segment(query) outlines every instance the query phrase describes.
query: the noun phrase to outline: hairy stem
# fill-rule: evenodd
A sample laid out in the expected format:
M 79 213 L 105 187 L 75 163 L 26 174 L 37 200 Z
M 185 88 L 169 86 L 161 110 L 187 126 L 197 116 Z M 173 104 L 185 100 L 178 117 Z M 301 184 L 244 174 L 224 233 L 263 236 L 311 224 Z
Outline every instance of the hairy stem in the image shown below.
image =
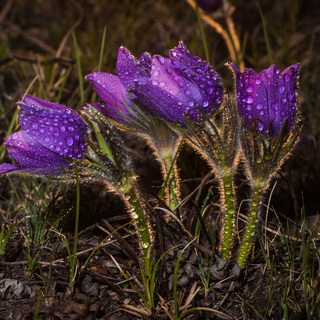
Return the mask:
M 169 203 L 168 204 L 171 211 L 174 212 L 174 211 L 178 204 L 178 200 L 177 196 L 178 190 L 178 182 L 176 178 L 174 167 L 174 165 L 175 157 L 173 160 L 172 157 L 167 157 L 163 159 L 163 160 L 165 168 L 166 176 L 165 182 L 167 187 L 169 199 Z
M 142 258 L 144 266 L 149 263 L 152 258 L 152 253 L 151 255 L 152 247 L 152 243 L 150 233 L 150 225 L 146 214 L 141 204 L 137 191 L 134 186 L 135 185 L 131 181 L 127 180 L 126 184 L 119 188 L 119 192 L 123 194 L 125 200 L 130 212 L 130 215 L 135 225 L 137 233 L 138 233 L 139 243 L 142 255 Z
M 261 205 L 263 190 L 263 184 L 261 183 L 254 182 L 253 186 L 254 186 L 253 194 L 250 213 L 245 234 L 243 238 L 238 257 L 237 261 L 241 269 L 243 267 L 246 261 L 247 257 L 249 253 L 252 242 L 257 221 L 258 214 L 261 209 Z
M 234 223 L 234 208 L 233 201 L 232 178 L 231 174 L 230 174 L 223 177 L 224 190 L 225 206 L 224 223 L 223 244 L 222 242 L 221 257 L 227 260 L 230 256 L 230 250 L 232 242 L 232 238 Z

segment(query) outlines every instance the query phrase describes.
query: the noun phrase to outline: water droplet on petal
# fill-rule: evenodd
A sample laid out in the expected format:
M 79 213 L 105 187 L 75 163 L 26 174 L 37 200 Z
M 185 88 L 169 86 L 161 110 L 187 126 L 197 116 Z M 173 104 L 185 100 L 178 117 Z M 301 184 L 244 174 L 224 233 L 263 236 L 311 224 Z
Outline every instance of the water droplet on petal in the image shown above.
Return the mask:
M 174 60 L 171 62 L 171 68 L 174 69 L 179 69 L 180 65 L 178 61 Z
M 287 99 L 290 101 L 294 100 L 293 99 L 293 95 L 290 93 L 287 94 Z
M 67 137 L 66 139 L 66 143 L 68 146 L 72 146 L 74 142 L 72 137 Z
M 253 92 L 254 88 L 252 85 L 249 85 L 246 90 L 248 93 L 249 93 Z
M 252 104 L 254 100 L 252 96 L 250 95 L 248 95 L 247 98 L 246 102 L 249 104 Z
M 259 110 L 262 110 L 263 109 L 263 105 L 261 104 L 259 104 L 255 107 Z
M 62 133 L 66 131 L 66 129 L 63 125 L 62 127 L 61 125 L 60 130 Z
M 285 89 L 284 86 L 279 86 L 278 88 L 278 92 L 281 93 L 283 93 Z
M 271 103 L 271 106 L 272 110 L 277 111 L 279 107 L 278 104 L 279 103 Z
M 206 99 L 203 103 L 203 106 L 206 107 L 210 104 L 209 103 Z
M 194 102 L 192 101 L 190 101 L 189 104 L 190 107 L 193 107 L 194 106 Z
M 261 81 L 262 82 L 260 78 L 257 78 L 255 81 L 255 83 L 259 85 L 260 83 L 261 85 Z
M 185 90 L 185 93 L 188 97 L 190 94 L 190 90 Z
M 284 80 L 285 82 L 289 82 L 290 81 L 290 77 L 289 74 L 285 74 L 284 76 Z
M 264 127 L 264 125 L 260 122 L 258 122 L 258 127 L 259 131 L 263 131 Z

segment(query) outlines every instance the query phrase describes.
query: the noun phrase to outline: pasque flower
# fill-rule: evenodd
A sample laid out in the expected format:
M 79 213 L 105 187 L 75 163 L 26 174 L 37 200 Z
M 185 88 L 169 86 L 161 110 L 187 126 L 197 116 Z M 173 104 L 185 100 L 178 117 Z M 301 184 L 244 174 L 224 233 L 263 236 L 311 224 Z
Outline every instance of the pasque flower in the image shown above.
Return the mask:
M 251 207 L 246 229 L 242 241 L 237 261 L 242 268 L 249 253 L 258 217 L 264 209 L 264 195 L 268 188 L 271 178 L 279 168 L 288 155 L 298 138 L 301 129 L 299 113 L 299 97 L 298 80 L 299 64 L 295 64 L 287 68 L 281 73 L 278 67 L 273 65 L 258 74 L 251 69 L 247 69 L 240 75 L 237 67 L 234 63 L 230 63 L 236 78 L 237 103 L 241 121 L 240 139 L 242 147 L 248 166 L 247 175 L 250 180 L 252 188 L 251 200 Z
M 181 41 L 178 47 L 171 50 L 169 59 L 155 54 L 152 59 L 149 54 L 145 53 L 137 60 L 125 48 L 121 47 L 118 54 L 117 69 L 118 77 L 111 74 L 98 72 L 88 75 L 86 79 L 90 80 L 103 105 L 95 105 L 100 112 L 118 122 L 128 124 L 134 117 L 132 111 L 137 113 L 132 102 L 136 103 L 139 107 L 172 124 L 178 123 L 185 126 L 185 116 L 189 115 L 191 120 L 198 121 L 202 118 L 202 114 L 209 115 L 219 107 L 222 99 L 223 88 L 218 75 L 208 63 L 203 61 L 188 50 Z
M 297 99 L 299 93 L 297 80 L 300 64 L 295 64 L 287 68 L 280 74 L 279 68 L 272 64 L 268 69 L 261 71 L 258 75 L 253 69 L 247 69 L 240 75 L 238 68 L 234 63 L 230 63 L 235 75 L 236 80 L 237 100 L 238 108 L 240 115 L 245 121 L 247 127 L 257 130 L 263 134 L 272 137 L 277 137 L 286 118 L 286 124 L 285 133 L 289 133 L 295 123 L 299 103 Z
M 88 127 L 78 114 L 64 106 L 54 103 L 48 102 L 28 95 L 18 104 L 21 108 L 19 118 L 22 130 L 9 136 L 5 144 L 10 155 L 16 164 L 9 164 L 5 163 L 0 166 L 0 173 L 5 173 L 15 171 L 43 176 L 59 176 L 67 173 L 65 169 L 71 169 L 73 160 L 82 159 L 86 146 L 86 141 L 85 137 L 89 131 Z
M 218 75 L 208 63 L 203 61 L 188 50 L 181 41 L 178 47 L 171 50 L 169 59 L 156 55 L 152 57 L 147 53 L 142 54 L 139 59 L 135 59 L 128 50 L 122 47 L 119 49 L 117 65 L 117 76 L 111 74 L 98 72 L 88 75 L 86 79 L 90 80 L 102 104 L 92 104 L 96 109 L 105 116 L 140 133 L 146 134 L 152 142 L 164 166 L 164 174 L 168 174 L 178 145 L 179 136 L 169 128 L 177 124 L 186 128 L 186 115 L 190 121 L 201 121 L 204 115 L 208 116 L 217 110 L 222 100 L 223 89 Z M 172 194 L 177 193 L 173 176 L 167 184 L 174 190 Z M 175 207 L 178 202 L 174 200 L 171 208 Z

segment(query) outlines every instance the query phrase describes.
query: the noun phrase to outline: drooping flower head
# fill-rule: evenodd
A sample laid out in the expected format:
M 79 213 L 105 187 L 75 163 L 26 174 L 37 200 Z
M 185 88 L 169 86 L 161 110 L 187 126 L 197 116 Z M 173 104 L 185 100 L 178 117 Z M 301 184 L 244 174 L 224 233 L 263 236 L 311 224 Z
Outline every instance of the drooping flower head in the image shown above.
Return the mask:
M 86 145 L 85 137 L 89 131 L 88 127 L 78 114 L 64 106 L 54 103 L 49 102 L 27 95 L 22 102 L 17 104 L 22 108 L 19 117 L 22 130 L 9 136 L 5 144 L 10 155 L 17 164 L 2 164 L 0 167 L 0 173 L 16 171 L 44 176 L 55 176 L 67 173 L 63 168 L 68 169 L 72 167 L 72 161 L 82 158 L 85 151 Z
M 278 67 L 272 64 L 268 69 L 261 71 L 258 75 L 253 69 L 247 69 L 240 75 L 238 68 L 234 63 L 229 63 L 235 75 L 236 80 L 237 102 L 240 115 L 245 121 L 247 128 L 253 128 L 252 123 L 256 124 L 254 128 L 266 136 L 275 137 L 279 135 L 282 126 L 285 120 L 287 121 L 286 129 L 285 133 L 289 133 L 296 121 L 297 117 L 299 102 L 299 92 L 297 80 L 300 64 L 295 64 L 287 68 L 281 74 Z
M 189 116 L 191 121 L 200 121 L 203 114 L 208 116 L 218 108 L 222 100 L 223 89 L 218 75 L 208 63 L 203 61 L 188 50 L 181 41 L 178 47 L 171 50 L 169 59 L 156 55 L 151 59 L 150 54 L 144 53 L 138 61 L 123 46 L 119 50 L 117 68 L 118 77 L 104 73 L 95 73 L 87 76 L 104 105 L 94 105 L 103 114 L 120 123 L 127 124 L 134 118 L 135 108 L 130 99 L 142 109 L 147 111 L 171 124 L 178 123 L 185 127 L 185 115 Z

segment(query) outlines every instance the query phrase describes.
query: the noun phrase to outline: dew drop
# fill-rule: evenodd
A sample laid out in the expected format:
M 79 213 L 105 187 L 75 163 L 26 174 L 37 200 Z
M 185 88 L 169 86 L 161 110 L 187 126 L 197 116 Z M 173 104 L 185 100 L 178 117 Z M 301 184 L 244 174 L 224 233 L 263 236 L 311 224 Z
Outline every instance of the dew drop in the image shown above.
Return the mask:
M 261 85 L 261 81 L 262 82 L 260 78 L 256 78 L 255 83 L 259 85 L 260 83 Z
M 246 90 L 248 93 L 252 93 L 254 89 L 255 88 L 251 85 L 249 85 Z
M 17 133 L 15 133 L 11 136 L 12 140 L 16 140 L 18 137 Z
M 60 130 L 62 133 L 66 131 L 66 129 L 63 125 L 62 127 L 61 125 Z
M 194 106 L 194 102 L 192 101 L 190 101 L 189 104 L 190 107 L 193 107 Z
M 289 74 L 285 74 L 284 76 L 284 80 L 287 84 L 290 80 L 290 78 Z
M 159 57 L 158 59 L 160 63 L 162 66 L 165 62 L 165 61 L 164 57 L 160 56 Z
M 210 104 L 209 103 L 206 99 L 203 103 L 203 106 L 206 107 Z
M 174 60 L 174 61 L 171 62 L 171 68 L 174 69 L 179 69 L 180 66 L 178 62 Z
M 74 127 L 70 126 L 68 126 L 68 131 L 70 132 L 74 132 Z
M 279 86 L 278 88 L 278 92 L 281 93 L 283 93 L 285 89 L 284 86 Z
M 263 109 L 263 105 L 261 104 L 259 104 L 255 107 L 259 110 L 262 110 Z
M 159 85 L 159 81 L 155 80 L 153 80 L 152 83 L 152 85 L 157 86 Z
M 248 95 L 247 98 L 246 102 L 249 104 L 252 104 L 254 100 L 252 96 L 250 95 Z
M 68 146 L 72 146 L 74 142 L 72 137 L 67 137 L 66 139 L 66 143 Z
M 149 247 L 149 244 L 145 242 L 143 242 L 142 245 L 143 248 L 146 249 Z
M 279 107 L 278 104 L 279 103 L 272 103 L 271 106 L 272 110 L 277 111 Z
M 185 90 L 185 93 L 188 97 L 190 94 L 190 90 L 186 89 L 188 90 Z
M 258 122 L 258 127 L 259 131 L 263 131 L 264 127 L 264 125 L 260 122 Z
M 159 77 L 159 73 L 160 74 L 158 70 L 154 72 L 153 75 L 157 77 L 158 75 Z

